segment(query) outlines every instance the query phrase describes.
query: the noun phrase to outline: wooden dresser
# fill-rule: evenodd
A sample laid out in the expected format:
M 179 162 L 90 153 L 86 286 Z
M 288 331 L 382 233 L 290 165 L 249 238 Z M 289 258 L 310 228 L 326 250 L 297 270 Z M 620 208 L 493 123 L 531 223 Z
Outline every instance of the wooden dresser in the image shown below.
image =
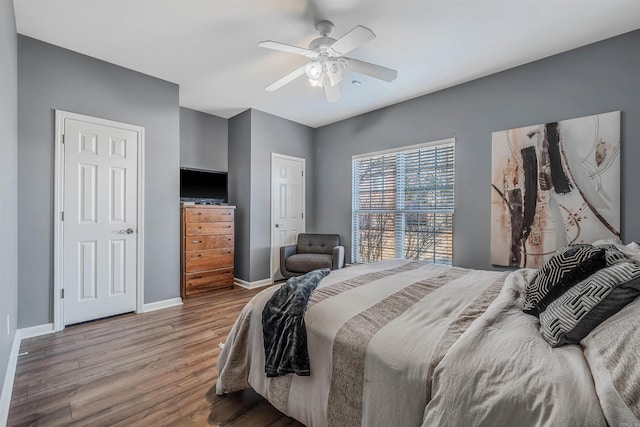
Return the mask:
M 218 289 L 233 286 L 234 282 L 234 206 L 184 205 L 181 208 L 181 297 L 185 298 Z

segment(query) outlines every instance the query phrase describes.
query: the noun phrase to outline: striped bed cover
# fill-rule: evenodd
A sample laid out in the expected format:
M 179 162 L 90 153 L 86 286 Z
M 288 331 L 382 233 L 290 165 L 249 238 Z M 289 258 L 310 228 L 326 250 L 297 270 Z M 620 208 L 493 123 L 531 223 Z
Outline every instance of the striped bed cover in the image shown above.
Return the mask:
M 258 294 L 246 305 L 232 329 L 218 361 L 219 377 L 216 388 L 218 394 L 228 393 L 251 387 L 271 402 L 277 409 L 309 426 L 418 426 L 422 424 L 425 408 L 430 399 L 433 372 L 448 350 L 476 318 L 481 315 L 501 291 L 507 273 L 448 267 L 403 260 L 394 260 L 355 266 L 335 271 L 323 280 L 312 296 L 305 316 L 311 373 L 307 378 L 291 375 L 268 379 L 264 372 L 264 357 L 261 316 L 264 305 L 278 287 L 271 287 Z

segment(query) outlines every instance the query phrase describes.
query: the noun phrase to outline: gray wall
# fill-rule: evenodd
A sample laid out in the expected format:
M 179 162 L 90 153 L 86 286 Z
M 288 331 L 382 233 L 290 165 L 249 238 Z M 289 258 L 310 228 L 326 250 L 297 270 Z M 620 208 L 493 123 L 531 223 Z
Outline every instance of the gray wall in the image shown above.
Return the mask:
M 18 42 L 18 140 L 18 206 L 19 264 L 18 327 L 26 327 L 53 322 L 52 296 L 53 282 L 53 245 L 54 110 L 59 109 L 137 125 L 144 127 L 146 140 L 145 169 L 145 303 L 179 297 L 179 125 L 178 86 L 167 82 L 20 35 Z
M 251 126 L 252 138 L 251 165 L 251 232 L 250 251 L 251 267 L 250 282 L 270 278 L 271 233 L 271 153 L 274 153 L 304 158 L 306 171 L 305 176 L 306 199 L 305 206 L 305 222 L 307 230 L 313 230 L 314 225 L 313 204 L 313 178 L 314 173 L 313 162 L 313 129 L 303 125 L 257 110 L 251 110 L 252 116 Z
M 315 214 L 317 231 L 337 231 L 350 249 L 351 191 L 351 155 L 452 137 L 456 138 L 455 189 L 454 264 L 465 267 L 489 269 L 490 203 L 491 133 L 495 131 L 618 110 L 622 111 L 621 135 L 622 141 L 622 235 L 624 240 L 640 240 L 640 202 L 636 187 L 640 180 L 640 169 L 635 165 L 640 156 L 640 30 L 454 87 L 320 128 L 316 130 Z
M 236 255 L 235 276 L 247 282 L 253 282 L 270 278 L 271 218 L 270 194 L 271 190 L 271 153 L 277 153 L 306 159 L 306 170 L 305 183 L 307 196 L 305 209 L 307 230 L 313 229 L 313 152 L 313 129 L 291 121 L 256 110 L 252 109 L 229 119 L 229 175 L 230 203 L 236 205 L 236 230 L 235 245 Z
M 17 38 L 13 5 L 13 1 L 0 1 L 0 127 L 2 134 L 0 141 L 0 208 L 0 266 L 0 388 L 4 380 L 17 324 L 18 264 L 17 251 L 18 247 L 17 230 L 17 152 L 18 148 L 17 117 Z M 9 316 L 10 333 L 7 335 L 7 316 Z
M 229 119 L 228 130 L 229 137 L 228 144 L 228 154 L 229 172 L 228 177 L 229 203 L 236 206 L 235 215 L 235 241 L 234 245 L 235 261 L 235 277 L 248 281 L 250 276 L 250 247 L 251 191 L 251 111 L 248 110 Z
M 247 111 L 227 121 L 178 107 L 178 86 L 25 37 L 18 37 L 19 94 L 18 191 L 16 196 L 15 138 L 10 137 L 15 119 L 15 69 L 10 62 L 15 55 L 15 28 L 12 9 L 5 4 L 1 50 L 2 64 L 0 110 L 6 131 L 0 168 L 2 198 L 0 232 L 7 245 L 2 245 L 0 281 L 10 297 L 0 302 L 0 326 L 6 322 L 6 313 L 16 317 L 10 294 L 18 292 L 18 327 L 27 327 L 52 322 L 53 148 L 54 108 L 145 126 L 146 130 L 146 214 L 145 303 L 179 296 L 179 225 L 178 212 L 180 155 L 183 166 L 229 171 L 230 203 L 236 205 L 236 277 L 251 282 L 268 278 L 270 250 L 270 158 L 272 152 L 306 158 L 307 231 L 339 233 L 348 249 L 350 245 L 351 191 L 351 155 L 451 137 L 456 137 L 456 188 L 455 265 L 476 268 L 489 268 L 489 195 L 491 136 L 493 131 L 617 110 L 622 110 L 623 239 L 640 240 L 640 223 L 632 221 L 640 214 L 640 203 L 632 192 L 634 182 L 640 182 L 640 170 L 631 166 L 640 153 L 640 30 L 628 34 L 314 130 L 256 110 Z M 194 163 L 228 148 L 228 163 Z M 17 274 L 19 287 L 12 286 L 16 279 L 15 221 L 19 235 L 18 255 L 21 260 Z M 8 350 L 0 327 L 0 367 Z M 18 198 L 19 222 L 10 201 Z M 214 141 L 215 148 L 199 142 L 202 138 Z
M 186 108 L 180 107 L 180 167 L 228 172 L 228 120 L 215 116 Z

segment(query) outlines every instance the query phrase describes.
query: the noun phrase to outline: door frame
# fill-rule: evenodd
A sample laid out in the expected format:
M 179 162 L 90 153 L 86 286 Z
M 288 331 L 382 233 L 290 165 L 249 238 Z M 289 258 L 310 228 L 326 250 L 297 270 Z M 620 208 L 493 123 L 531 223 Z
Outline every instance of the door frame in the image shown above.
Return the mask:
M 277 268 L 273 272 L 274 264 L 274 256 L 276 252 L 274 248 L 275 240 L 275 211 L 273 181 L 274 167 L 273 169 L 274 161 L 277 158 L 287 160 L 300 161 L 302 164 L 302 181 L 301 196 L 303 200 L 302 208 L 303 214 L 302 232 L 306 232 L 306 219 L 304 215 L 306 212 L 306 159 L 304 158 L 281 154 L 272 152 L 271 155 L 270 178 L 270 203 L 271 207 L 270 211 L 271 215 L 271 226 L 270 259 L 270 278 L 273 282 Z
M 53 295 L 54 317 L 54 331 L 60 331 L 64 329 L 64 303 L 61 293 L 64 288 L 63 269 L 63 259 L 64 224 L 62 216 L 64 204 L 64 171 L 65 159 L 63 146 L 64 142 L 64 120 L 71 119 L 105 126 L 121 128 L 138 133 L 137 156 L 137 230 L 136 237 L 137 241 L 136 268 L 136 313 L 144 313 L 144 190 L 144 171 L 145 131 L 144 127 L 108 120 L 61 110 L 55 110 L 54 167 L 54 210 L 53 214 L 54 234 L 54 290 Z

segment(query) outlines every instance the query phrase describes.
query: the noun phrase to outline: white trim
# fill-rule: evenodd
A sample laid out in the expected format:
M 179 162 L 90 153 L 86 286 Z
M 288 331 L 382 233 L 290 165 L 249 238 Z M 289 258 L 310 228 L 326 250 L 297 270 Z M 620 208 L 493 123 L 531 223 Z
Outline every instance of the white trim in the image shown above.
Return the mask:
M 360 215 L 385 213 L 402 215 L 400 217 L 396 216 L 394 227 L 394 238 L 395 258 L 404 257 L 404 244 L 405 222 L 404 214 L 410 213 L 423 214 L 450 214 L 453 222 L 454 209 L 453 205 L 450 209 L 434 208 L 407 208 L 404 198 L 405 184 L 405 166 L 407 161 L 406 157 L 421 153 L 423 151 L 432 152 L 443 146 L 447 150 L 451 149 L 453 156 L 455 174 L 455 153 L 456 139 L 454 137 L 441 140 L 393 148 L 374 152 L 352 155 L 352 198 L 351 202 L 352 208 L 351 235 L 351 252 L 350 257 L 352 262 L 359 260 L 360 242 L 358 235 L 360 228 Z M 375 209 L 360 208 L 360 170 L 362 163 L 372 160 L 386 159 L 395 163 L 396 174 L 395 181 L 396 198 L 394 207 L 381 208 Z M 431 158 L 428 163 L 434 164 L 438 161 Z M 453 248 L 451 248 L 451 262 L 453 262 Z M 409 162 L 417 161 L 419 158 L 414 157 Z M 455 192 L 451 203 L 455 204 Z M 435 247 L 433 253 L 435 257 Z M 371 190 L 362 192 L 367 193 Z
M 21 340 L 35 337 L 48 334 L 55 332 L 54 323 L 49 323 L 47 324 L 37 325 L 32 327 L 24 328 L 19 329 L 20 335 Z
M 302 161 L 304 164 L 306 160 L 305 158 L 304 158 L 288 155 L 276 153 L 272 152 L 272 158 L 275 157 L 276 157 L 289 160 L 298 161 Z
M 271 152 L 270 179 L 270 221 L 271 225 L 270 258 L 270 276 L 272 281 L 275 277 L 275 273 L 280 269 L 273 270 L 274 266 L 274 257 L 278 253 L 274 250 L 275 236 L 275 226 L 276 222 L 275 217 L 275 207 L 273 203 L 274 198 L 273 193 L 273 175 L 274 171 L 273 169 L 274 159 L 276 158 L 301 162 L 302 166 L 302 186 L 301 190 L 302 204 L 302 226 L 299 233 L 306 233 L 306 178 L 306 159 L 303 158 Z
M 138 181 L 137 204 L 137 296 L 136 313 L 144 313 L 144 244 L 144 214 L 145 174 L 145 127 L 137 127 L 139 131 L 138 158 L 137 177 Z
M 238 278 L 234 278 L 234 284 L 235 284 L 246 289 L 253 289 L 266 286 L 272 285 L 274 282 L 269 278 L 257 281 L 252 282 L 248 282 Z
M 171 307 L 183 305 L 183 300 L 179 297 L 175 298 L 149 303 L 143 305 L 143 311 L 137 313 L 145 313 Z
M 62 141 L 63 140 L 64 124 L 63 112 L 55 110 L 55 114 L 54 171 L 54 253 L 53 252 L 54 272 L 53 276 L 54 286 L 53 302 L 54 310 L 54 329 L 57 331 L 64 329 L 63 308 L 63 302 L 59 295 L 63 286 L 63 247 L 64 223 L 59 216 L 63 209 L 64 201 L 64 153 Z
M 425 148 L 432 146 L 441 145 L 449 143 L 455 143 L 455 137 L 435 141 L 405 146 L 400 146 L 388 149 L 354 155 L 352 156 L 352 160 L 360 159 L 361 158 L 374 157 L 380 155 L 395 153 L 403 151 L 408 151 L 416 149 Z
M 144 201 L 145 131 L 144 127 L 103 119 L 55 109 L 55 129 L 54 190 L 54 292 L 53 296 L 54 314 L 54 331 L 64 330 L 64 323 L 63 300 L 60 296 L 63 285 L 63 246 L 64 224 L 60 216 L 64 206 L 64 152 L 62 145 L 65 119 L 70 119 L 92 123 L 100 125 L 125 129 L 138 133 L 139 137 L 138 146 L 138 168 L 137 229 L 137 256 L 136 313 L 144 313 Z
M 0 426 L 6 426 L 10 407 L 13 386 L 16 370 L 17 362 L 21 339 L 19 330 L 16 330 L 14 336 L 13 342 L 7 364 L 2 391 L 0 397 Z

